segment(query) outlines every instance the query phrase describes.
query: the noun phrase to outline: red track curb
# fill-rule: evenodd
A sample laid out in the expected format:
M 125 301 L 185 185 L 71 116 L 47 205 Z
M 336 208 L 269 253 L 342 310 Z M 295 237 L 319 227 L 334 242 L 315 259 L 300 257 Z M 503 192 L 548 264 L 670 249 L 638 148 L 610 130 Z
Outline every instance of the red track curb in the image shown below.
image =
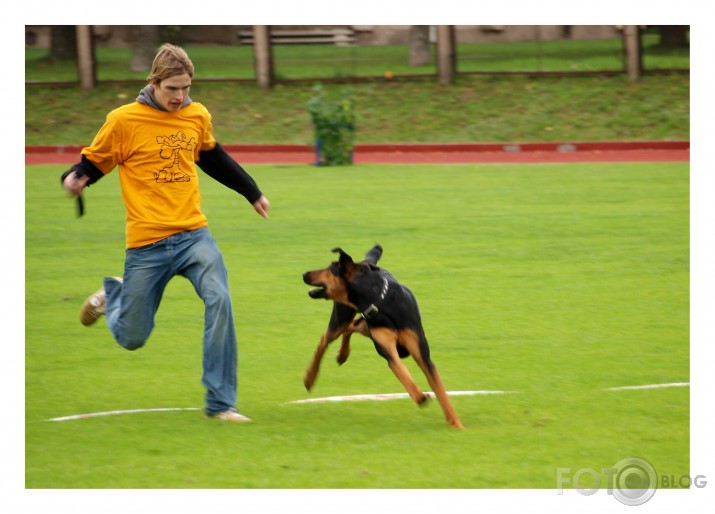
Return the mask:
M 355 153 L 374 152 L 380 153 L 391 152 L 409 153 L 448 152 L 510 152 L 555 151 L 559 152 L 580 151 L 649 150 L 688 150 L 690 146 L 690 141 L 627 141 L 623 142 L 589 142 L 509 143 L 426 143 L 404 144 L 355 144 Z M 288 153 L 309 151 L 314 153 L 315 147 L 311 145 L 285 144 L 223 144 L 224 149 L 229 152 L 264 153 Z M 25 147 L 25 154 L 56 154 L 79 153 L 84 145 L 29 145 Z
M 376 144 L 355 144 L 353 160 L 357 163 L 388 163 L 449 162 L 453 163 L 500 162 L 645 162 L 690 161 L 690 141 L 625 141 L 618 142 L 478 143 L 454 143 Z M 224 144 L 224 149 L 235 156 L 239 162 L 248 164 L 257 163 L 296 163 L 315 164 L 315 147 L 311 145 L 283 144 L 254 145 Z M 25 147 L 26 164 L 70 164 L 79 160 L 82 145 L 29 145 Z

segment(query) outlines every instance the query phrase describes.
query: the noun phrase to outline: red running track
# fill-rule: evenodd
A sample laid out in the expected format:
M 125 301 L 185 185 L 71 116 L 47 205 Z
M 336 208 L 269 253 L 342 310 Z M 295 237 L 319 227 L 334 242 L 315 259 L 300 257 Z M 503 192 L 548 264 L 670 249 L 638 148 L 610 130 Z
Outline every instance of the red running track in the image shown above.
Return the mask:
M 379 163 L 383 164 L 414 163 L 562 163 L 607 162 L 690 162 L 690 141 L 656 141 L 652 142 L 599 142 L 563 143 L 503 143 L 447 144 L 359 144 L 355 146 L 353 160 L 354 164 Z M 304 145 L 227 145 L 223 147 L 241 164 L 316 164 L 315 147 Z M 25 164 L 72 164 L 78 161 L 82 146 L 69 145 L 65 146 L 25 146 Z

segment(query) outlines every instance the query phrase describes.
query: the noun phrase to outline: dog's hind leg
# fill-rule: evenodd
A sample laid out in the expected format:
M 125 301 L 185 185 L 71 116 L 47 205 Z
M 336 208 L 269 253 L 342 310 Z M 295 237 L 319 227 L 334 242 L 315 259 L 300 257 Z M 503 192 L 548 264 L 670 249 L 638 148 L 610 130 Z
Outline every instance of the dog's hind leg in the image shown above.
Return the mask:
M 443 411 L 448 423 L 455 428 L 464 428 L 458 416 L 449 399 L 444 385 L 435 365 L 432 361 L 429 354 L 429 348 L 426 339 L 411 331 L 400 341 L 408 350 L 424 373 Z
M 423 393 L 410 374 L 408 369 L 400 358 L 397 348 L 397 335 L 394 330 L 383 328 L 375 328 L 370 330 L 370 335 L 374 342 L 378 353 L 386 359 L 390 368 L 398 379 L 403 385 L 412 399 L 420 406 L 430 397 Z
M 427 364 L 418 362 L 418 364 L 425 374 L 436 397 L 443 411 L 448 423 L 455 428 L 464 428 L 458 416 L 449 399 L 444 385 L 435 365 L 433 363 Z
M 335 303 L 326 333 L 322 336 L 307 370 L 304 377 L 304 384 L 307 390 L 311 390 L 318 375 L 321 362 L 327 346 L 345 332 L 354 318 L 356 311 L 344 305 Z M 349 345 L 349 336 L 347 345 Z

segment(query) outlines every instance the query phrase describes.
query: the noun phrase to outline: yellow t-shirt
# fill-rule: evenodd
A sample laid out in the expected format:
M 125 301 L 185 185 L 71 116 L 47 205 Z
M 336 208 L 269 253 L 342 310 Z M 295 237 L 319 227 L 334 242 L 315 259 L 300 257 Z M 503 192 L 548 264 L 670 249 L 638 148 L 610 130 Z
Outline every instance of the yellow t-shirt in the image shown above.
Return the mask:
M 195 161 L 199 160 L 199 151 L 213 149 L 216 145 L 209 111 L 202 104 L 193 102 L 175 112 L 160 111 L 144 104 L 137 102 L 117 108 L 110 112 L 91 145 L 83 149 L 82 153 L 105 174 L 119 166 L 121 191 L 126 210 L 126 248 L 135 248 L 155 242 L 178 232 L 197 229 L 209 225 L 201 209 L 201 199 Z

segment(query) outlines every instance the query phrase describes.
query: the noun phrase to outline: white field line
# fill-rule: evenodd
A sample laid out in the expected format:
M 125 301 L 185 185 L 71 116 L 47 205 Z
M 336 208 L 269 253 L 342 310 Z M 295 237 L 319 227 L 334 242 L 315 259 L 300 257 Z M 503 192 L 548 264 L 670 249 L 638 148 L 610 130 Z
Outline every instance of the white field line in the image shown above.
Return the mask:
M 408 393 L 385 393 L 381 394 L 365 394 L 302 399 L 288 402 L 288 404 L 302 404 L 359 401 L 383 401 L 409 398 Z M 186 408 L 157 408 L 109 411 L 74 415 L 52 418 L 45 420 L 57 422 L 87 419 L 98 417 L 157 412 L 184 411 L 195 411 L 203 409 L 196 407 Z M 604 388 L 603 391 L 615 391 L 642 390 L 681 387 L 690 387 L 688 382 L 653 384 Z M 518 391 L 482 390 L 476 391 L 456 391 L 446 392 L 450 396 L 498 395 L 504 394 L 515 393 Z M 428 391 L 424 393 L 431 397 L 435 397 L 434 392 Z
M 408 393 L 384 393 L 380 394 L 368 394 L 314 398 L 305 399 L 288 402 L 290 404 L 323 403 L 332 402 L 363 401 L 381 401 L 410 398 Z M 507 391 L 501 391 L 497 390 L 491 391 L 488 390 L 484 391 L 456 391 L 446 392 L 450 396 L 494 395 L 510 393 Z M 428 391 L 424 393 L 431 397 L 435 397 L 434 392 Z
M 45 421 L 65 421 L 85 419 L 106 416 L 123 415 L 130 414 L 154 412 L 183 411 L 191 411 L 202 410 L 199 408 L 189 407 L 191 408 L 153 408 L 145 409 L 123 410 L 90 413 L 66 416 L 49 419 Z
M 680 383 L 649 384 L 649 385 L 626 386 L 607 388 L 603 390 L 607 391 L 619 391 L 634 390 L 657 389 L 665 388 L 682 387 L 688 387 L 691 385 L 688 383 L 678 382 Z

